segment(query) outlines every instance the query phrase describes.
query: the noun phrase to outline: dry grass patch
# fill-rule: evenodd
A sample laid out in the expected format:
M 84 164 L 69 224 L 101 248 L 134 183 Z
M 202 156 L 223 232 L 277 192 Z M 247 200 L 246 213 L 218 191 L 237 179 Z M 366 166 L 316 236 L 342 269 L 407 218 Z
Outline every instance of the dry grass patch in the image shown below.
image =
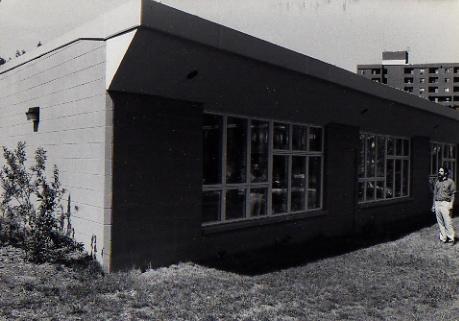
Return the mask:
M 89 271 L 76 271 L 66 266 L 45 264 L 37 265 L 23 262 L 18 251 L 10 247 L 0 249 L 0 320 L 197 320 L 237 320 L 252 321 L 275 320 L 281 321 L 304 320 L 351 320 L 450 321 L 459 320 L 459 247 L 444 246 L 436 241 L 436 225 L 408 235 L 400 239 L 313 262 L 300 266 L 255 276 L 249 276 L 213 269 L 190 263 L 184 263 L 141 273 L 137 271 L 105 275 L 95 274 Z

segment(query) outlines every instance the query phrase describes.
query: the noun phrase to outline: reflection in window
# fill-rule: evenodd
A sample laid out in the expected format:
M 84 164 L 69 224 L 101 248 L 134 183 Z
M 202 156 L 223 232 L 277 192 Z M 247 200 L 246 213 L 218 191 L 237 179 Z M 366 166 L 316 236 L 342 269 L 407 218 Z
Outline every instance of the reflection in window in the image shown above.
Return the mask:
M 245 217 L 245 210 L 246 190 L 241 188 L 240 189 L 230 190 L 226 191 L 226 219 L 228 220 L 237 219 Z
M 252 217 L 263 216 L 267 215 L 267 188 L 257 188 L 255 189 L 251 189 L 250 194 L 250 202 L 249 200 L 250 208 L 250 216 Z
M 251 120 L 251 181 L 254 182 L 267 182 L 268 178 L 268 150 L 269 128 L 269 123 L 265 121 Z
M 309 130 L 309 151 L 322 151 L 322 128 L 314 127 L 310 127 Z
M 280 123 L 276 123 L 275 121 L 273 132 L 274 130 L 273 139 L 273 148 L 276 149 L 284 150 L 288 150 L 290 147 L 289 143 L 290 141 L 289 136 L 290 138 L 289 130 L 290 126 L 288 124 Z
M 203 191 L 202 202 L 203 222 L 211 222 L 220 220 L 220 207 L 221 191 Z
M 304 126 L 293 125 L 293 129 L 292 138 L 293 150 L 307 150 L 307 132 L 308 128 Z
M 246 158 L 247 126 L 247 120 L 239 118 L 228 117 L 227 124 L 227 141 L 226 146 L 227 150 L 226 179 L 227 183 L 241 183 L 246 181 Z
M 273 160 L 272 201 L 273 214 L 284 213 L 288 211 L 288 156 L 282 155 L 274 155 Z
M 291 195 L 291 211 L 295 211 L 304 210 L 305 208 L 306 194 L 305 196 L 306 180 L 306 158 L 302 156 L 292 156 Z
M 361 145 L 359 169 L 364 167 L 364 170 L 359 170 L 359 175 L 358 198 L 360 203 L 395 198 L 405 197 L 409 195 L 409 186 L 410 164 L 409 159 L 410 151 L 409 140 L 404 138 L 391 137 L 364 133 L 360 137 Z
M 322 157 L 316 156 L 312 156 L 308 158 L 308 208 L 310 209 L 321 208 L 321 190 L 322 168 Z

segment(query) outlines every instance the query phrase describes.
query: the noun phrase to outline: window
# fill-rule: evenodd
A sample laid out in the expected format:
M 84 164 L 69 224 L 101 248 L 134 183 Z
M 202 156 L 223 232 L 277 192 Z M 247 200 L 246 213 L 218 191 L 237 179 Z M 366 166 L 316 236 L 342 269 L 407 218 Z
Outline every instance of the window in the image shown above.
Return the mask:
M 450 172 L 450 177 L 454 180 L 456 180 L 456 169 L 457 150 L 456 145 L 452 144 L 436 142 L 431 142 L 431 152 L 430 173 L 432 176 L 436 176 L 439 168 L 443 166 L 448 168 Z
M 443 90 L 447 93 L 451 92 L 450 91 L 450 88 L 446 88 Z
M 419 81 L 421 83 L 425 83 L 425 78 L 420 78 Z
M 380 78 L 372 78 L 371 80 L 375 82 L 379 82 L 378 83 L 380 82 Z
M 438 92 L 438 87 L 429 87 L 429 93 L 438 93 L 439 91 Z
M 377 135 L 365 133 L 360 134 L 360 153 L 358 187 L 358 195 L 360 203 L 364 203 L 404 197 L 409 196 L 410 190 L 410 141 L 406 138 Z
M 404 79 L 405 84 L 406 83 L 411 83 L 409 84 L 413 83 L 413 78 L 411 77 L 407 77 L 405 78 Z
M 413 74 L 413 68 L 404 68 L 404 73 L 407 74 Z
M 444 81 L 445 83 L 449 83 L 450 82 L 450 78 L 444 78 Z
M 429 83 L 438 83 L 438 77 L 429 77 Z
M 429 73 L 433 73 L 438 74 L 439 73 L 439 69 L 437 68 L 429 68 Z
M 459 92 L 459 86 L 454 86 L 453 89 L 454 92 Z
M 379 69 L 372 69 L 371 72 L 372 75 L 379 75 L 381 72 L 381 70 Z
M 323 131 L 321 127 L 231 116 L 204 113 L 203 118 L 203 182 L 202 203 L 204 224 L 212 224 L 260 218 L 280 214 L 298 213 L 322 208 L 323 152 Z
M 425 92 L 425 88 L 420 88 L 419 91 L 420 94 L 423 94 Z
M 419 74 L 423 75 L 425 73 L 425 69 L 424 68 L 420 68 L 422 69 L 419 69 Z
M 459 73 L 459 67 L 454 67 L 454 73 Z
M 404 87 L 404 91 L 409 92 L 413 92 L 413 87 Z
M 459 82 L 459 77 L 454 77 L 453 81 L 454 79 L 454 82 Z

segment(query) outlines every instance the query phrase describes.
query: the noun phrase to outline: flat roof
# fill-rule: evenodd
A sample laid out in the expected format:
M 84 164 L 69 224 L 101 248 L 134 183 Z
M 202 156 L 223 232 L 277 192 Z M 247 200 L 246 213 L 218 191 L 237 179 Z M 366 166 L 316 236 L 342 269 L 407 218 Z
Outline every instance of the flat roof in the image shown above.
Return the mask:
M 374 96 L 399 103 L 456 120 L 459 120 L 459 113 L 454 110 L 393 88 L 386 85 L 377 83 L 351 72 L 313 58 L 210 21 L 151 0 L 134 0 L 108 12 L 92 21 L 76 29 L 17 58 L 12 60 L 0 67 L 0 75 L 53 51 L 79 40 L 98 40 L 103 41 L 120 35 L 128 31 L 139 28 L 150 29 L 168 34 L 222 50 L 313 77 Z

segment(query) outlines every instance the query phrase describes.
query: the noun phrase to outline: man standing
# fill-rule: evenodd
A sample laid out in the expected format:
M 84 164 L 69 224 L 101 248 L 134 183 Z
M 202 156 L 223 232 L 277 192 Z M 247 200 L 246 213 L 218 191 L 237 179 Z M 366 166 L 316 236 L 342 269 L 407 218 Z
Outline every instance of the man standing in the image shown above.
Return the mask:
M 456 189 L 455 183 L 452 179 L 448 178 L 448 172 L 446 168 L 441 167 L 438 172 L 438 179 L 434 182 L 433 195 L 433 204 L 432 211 L 435 212 L 440 232 L 440 240 L 445 243 L 450 242 L 453 246 L 455 243 L 455 232 L 451 216 L 451 211 L 453 206 Z

